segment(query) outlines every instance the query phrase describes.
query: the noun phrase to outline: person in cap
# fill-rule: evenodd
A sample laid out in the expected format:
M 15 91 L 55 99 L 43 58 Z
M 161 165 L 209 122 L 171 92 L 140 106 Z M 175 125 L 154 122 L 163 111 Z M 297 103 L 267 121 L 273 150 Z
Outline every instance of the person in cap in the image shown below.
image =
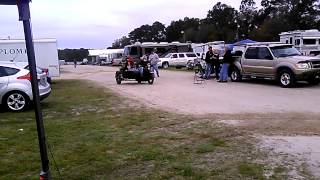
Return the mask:
M 210 45 L 208 52 L 206 53 L 205 60 L 206 64 L 205 75 L 206 80 L 207 78 L 208 80 L 212 72 L 213 61 L 214 55 L 212 47 Z
M 156 50 L 157 49 L 153 49 L 151 54 L 149 56 L 149 60 L 151 65 L 151 69 L 153 73 L 155 70 L 158 77 L 159 77 L 158 63 L 160 62 L 159 56 L 157 55 Z

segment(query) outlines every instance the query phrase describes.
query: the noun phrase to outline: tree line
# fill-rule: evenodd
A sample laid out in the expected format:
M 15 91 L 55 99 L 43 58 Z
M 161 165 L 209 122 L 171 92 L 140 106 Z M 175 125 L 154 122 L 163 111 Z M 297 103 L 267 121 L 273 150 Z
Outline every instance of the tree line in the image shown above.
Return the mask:
M 73 62 L 75 60 L 79 62 L 80 62 L 84 61 L 82 60 L 88 57 L 89 53 L 88 49 L 81 48 L 79 49 L 59 49 L 58 52 L 58 56 L 59 60 L 66 60 L 68 62 Z
M 196 43 L 215 41 L 225 41 L 229 43 L 248 38 L 258 41 L 278 41 L 280 32 L 296 30 L 316 29 L 320 29 L 320 0 L 262 0 L 260 9 L 254 0 L 242 0 L 238 10 L 228 5 L 219 2 L 214 5 L 212 9 L 207 12 L 207 17 L 203 19 L 186 17 L 177 21 L 172 21 L 168 27 L 157 21 L 150 25 L 146 24 L 133 30 L 127 35 L 115 40 L 111 48 L 122 48 L 127 45 L 137 42 L 169 42 L 178 41 L 183 42 L 190 41 Z

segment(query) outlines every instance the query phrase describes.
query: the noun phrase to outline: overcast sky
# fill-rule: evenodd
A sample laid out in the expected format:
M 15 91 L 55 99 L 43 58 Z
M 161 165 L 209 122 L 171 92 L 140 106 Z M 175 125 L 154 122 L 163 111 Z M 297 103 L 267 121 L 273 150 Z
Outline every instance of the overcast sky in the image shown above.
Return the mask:
M 34 0 L 31 4 L 33 30 L 34 38 L 57 38 L 59 48 L 105 48 L 111 45 L 114 40 L 128 34 L 131 30 L 144 24 L 150 24 L 158 20 L 168 26 L 172 20 L 178 20 L 187 17 L 205 18 L 208 11 L 220 0 Z M 5 38 L 9 36 L 12 38 L 23 38 L 23 32 L 22 23 L 18 21 L 18 14 L 16 6 L 0 6 L 0 38 Z M 224 0 L 223 2 L 237 9 L 239 8 L 241 0 Z

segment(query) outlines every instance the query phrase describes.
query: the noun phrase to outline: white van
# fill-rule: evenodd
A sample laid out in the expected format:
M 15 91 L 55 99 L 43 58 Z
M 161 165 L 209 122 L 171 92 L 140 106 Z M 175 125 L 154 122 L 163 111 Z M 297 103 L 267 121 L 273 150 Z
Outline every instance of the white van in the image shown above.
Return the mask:
M 48 76 L 51 77 L 59 77 L 60 75 L 60 66 L 58 58 L 57 41 L 56 39 L 37 39 L 39 40 L 34 40 L 34 45 L 36 61 L 36 65 L 39 67 L 48 69 Z M 25 40 L 0 40 L 0 61 L 23 62 L 28 62 Z

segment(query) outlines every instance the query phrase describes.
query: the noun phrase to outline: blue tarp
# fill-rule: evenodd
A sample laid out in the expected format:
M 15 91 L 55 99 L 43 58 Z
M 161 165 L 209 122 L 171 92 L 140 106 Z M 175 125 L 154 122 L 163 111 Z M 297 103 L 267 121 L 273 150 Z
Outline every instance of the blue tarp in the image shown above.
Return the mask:
M 249 39 L 245 39 L 245 40 L 240 41 L 233 44 L 235 46 L 240 45 L 244 45 L 250 43 L 255 43 L 257 42 Z

